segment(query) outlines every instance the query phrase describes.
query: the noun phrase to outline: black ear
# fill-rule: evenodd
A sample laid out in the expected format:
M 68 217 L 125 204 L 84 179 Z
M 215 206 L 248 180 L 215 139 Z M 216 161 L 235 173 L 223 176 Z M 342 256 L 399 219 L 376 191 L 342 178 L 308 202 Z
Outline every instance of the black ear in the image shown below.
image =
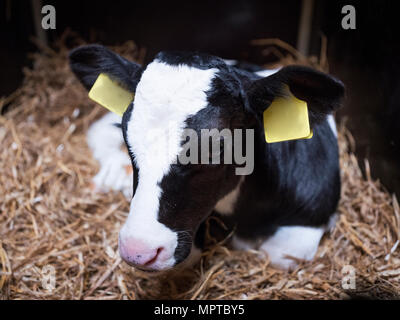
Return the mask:
M 89 91 L 100 73 L 104 73 L 118 81 L 130 91 L 135 91 L 138 82 L 141 74 L 141 66 L 128 60 L 100 45 L 87 45 L 76 48 L 70 52 L 69 56 L 70 66 L 72 70 L 84 86 L 85 86 Z
M 324 120 L 326 115 L 338 109 L 341 105 L 345 90 L 343 83 L 339 80 L 329 75 L 308 67 L 302 66 L 288 66 L 282 68 L 276 73 L 268 77 L 256 80 L 251 84 L 247 91 L 250 107 L 257 114 L 262 115 L 263 111 L 269 106 L 275 97 L 285 94 L 283 91 L 285 83 L 289 88 L 291 93 L 299 99 L 307 102 L 309 113 L 309 117 L 311 125 L 318 123 Z

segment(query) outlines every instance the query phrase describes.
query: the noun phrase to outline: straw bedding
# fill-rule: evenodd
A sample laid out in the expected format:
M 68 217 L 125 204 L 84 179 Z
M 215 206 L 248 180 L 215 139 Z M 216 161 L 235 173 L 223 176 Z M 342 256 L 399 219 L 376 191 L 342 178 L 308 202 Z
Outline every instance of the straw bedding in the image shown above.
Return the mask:
M 98 163 L 92 158 L 86 143 L 85 133 L 89 125 L 105 111 L 87 99 L 87 93 L 69 71 L 66 58 L 68 51 L 65 44 L 68 40 L 76 45 L 80 40 L 60 39 L 53 49 L 45 48 L 32 56 L 34 63 L 33 69 L 25 69 L 25 79 L 22 87 L 9 97 L 0 99 L 0 109 L 7 107 L 8 111 L 0 119 L 0 296 L 4 299 L 265 299 L 335 299 L 358 298 L 399 298 L 400 287 L 400 212 L 397 200 L 379 182 L 371 178 L 367 161 L 363 174 L 354 155 L 355 142 L 343 124 L 339 131 L 340 157 L 342 172 L 342 197 L 338 210 L 341 214 L 335 228 L 324 237 L 314 261 L 301 263 L 295 271 L 287 272 L 272 268 L 260 252 L 243 252 L 231 250 L 227 241 L 211 244 L 203 255 L 201 262 L 189 270 L 153 277 L 129 267 L 118 257 L 117 234 L 127 215 L 129 204 L 122 194 L 109 192 L 105 194 L 94 193 L 90 187 L 91 179 L 98 169 Z M 144 54 L 132 41 L 113 49 L 134 60 L 141 61 Z M 347 264 L 355 268 L 356 289 L 342 289 L 343 269 Z M 48 266 L 55 269 L 54 291 L 45 286 Z

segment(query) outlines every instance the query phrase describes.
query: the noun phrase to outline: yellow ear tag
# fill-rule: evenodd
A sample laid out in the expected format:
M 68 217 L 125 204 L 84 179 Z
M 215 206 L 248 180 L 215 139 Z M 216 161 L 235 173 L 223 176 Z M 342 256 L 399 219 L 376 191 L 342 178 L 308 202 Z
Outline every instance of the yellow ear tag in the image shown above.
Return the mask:
M 121 116 L 122 116 L 134 98 L 134 94 L 125 89 L 119 85 L 116 81 L 112 80 L 105 74 L 101 73 L 98 77 L 88 94 L 90 99 L 91 99 L 103 106 L 109 110 Z
M 285 96 L 275 98 L 269 107 L 264 111 L 263 116 L 265 138 L 268 143 L 280 142 L 289 140 L 304 139 L 308 139 L 312 138 L 313 134 L 312 130 L 310 129 L 307 104 L 306 102 L 298 99 L 292 94 L 286 85 L 285 92 Z

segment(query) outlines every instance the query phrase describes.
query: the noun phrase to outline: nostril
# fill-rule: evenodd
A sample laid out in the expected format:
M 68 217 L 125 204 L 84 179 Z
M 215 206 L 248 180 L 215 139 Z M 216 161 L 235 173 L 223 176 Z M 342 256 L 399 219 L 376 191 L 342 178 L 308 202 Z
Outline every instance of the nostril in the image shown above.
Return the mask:
M 145 263 L 144 262 L 144 266 L 148 266 L 154 263 L 157 259 L 159 255 L 162 251 L 165 248 L 161 247 L 159 248 L 158 248 L 153 258 L 150 259 L 150 260 Z

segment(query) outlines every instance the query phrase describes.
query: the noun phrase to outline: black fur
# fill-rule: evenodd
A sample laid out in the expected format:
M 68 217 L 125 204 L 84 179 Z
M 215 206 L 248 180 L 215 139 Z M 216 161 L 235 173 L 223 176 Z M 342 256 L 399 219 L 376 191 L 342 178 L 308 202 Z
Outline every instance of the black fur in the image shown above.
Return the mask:
M 324 117 L 339 108 L 344 92 L 344 86 L 340 81 L 330 76 L 307 67 L 293 66 L 283 68 L 277 73 L 264 79 L 249 71 L 227 65 L 221 58 L 199 53 L 160 52 L 156 59 L 172 65 L 184 64 L 201 69 L 217 68 L 218 72 L 212 83 L 212 89 L 207 92 L 208 106 L 187 120 L 186 125 L 198 132 L 202 129 L 246 129 L 250 128 L 255 130 L 255 165 L 254 172 L 245 178 L 234 212 L 227 221 L 230 225 L 236 225 L 236 231 L 239 236 L 250 239 L 265 238 L 273 234 L 279 226 L 293 225 L 314 226 L 324 226 L 336 209 L 340 194 L 340 182 L 337 141 Z M 241 176 L 235 175 L 234 169 L 238 165 L 234 164 L 174 164 L 160 183 L 162 192 L 159 207 L 159 221 L 178 233 L 178 246 L 175 253 L 177 263 L 183 261 L 189 253 L 193 239 L 197 238 L 196 244 L 201 243 L 201 236 L 196 236 L 196 230 L 204 230 L 202 223 L 212 213 L 216 203 L 238 185 Z M 276 96 L 281 94 L 283 84 L 287 84 L 294 95 L 308 103 L 310 122 L 315 133 L 311 140 L 300 140 L 269 144 L 265 142 L 262 119 L 262 114 Z M 77 58 L 88 57 L 87 53 L 75 51 L 71 54 L 73 69 L 88 87 L 93 81 L 94 76 L 87 75 L 88 67 L 80 68 L 88 60 L 92 63 L 93 59 L 85 59 L 84 63 Z M 127 74 L 121 70 L 126 64 L 124 60 L 118 66 L 117 71 L 110 71 L 113 75 L 122 77 L 122 81 L 134 88 L 139 80 L 137 68 L 128 67 Z M 122 129 L 126 138 L 126 126 L 134 106 L 134 101 L 123 116 Z M 137 185 L 137 168 L 135 168 L 135 182 L 134 191 Z M 100 51 L 97 46 L 88 51 Z M 98 72 L 98 67 L 89 66 Z M 128 74 L 131 74 L 131 79 L 127 79 Z
M 89 91 L 100 73 L 105 73 L 116 80 L 128 90 L 135 91 L 136 87 L 141 75 L 141 67 L 137 64 L 128 60 L 100 45 L 86 45 L 73 49 L 69 55 L 70 67 L 84 86 L 85 86 Z
M 225 62 L 220 58 L 204 53 L 194 52 L 166 51 L 162 51 L 156 55 L 155 60 L 159 60 L 171 65 L 180 65 L 182 64 L 201 69 L 203 70 L 213 68 L 225 68 L 226 66 Z
M 133 103 L 132 101 L 124 113 L 122 118 L 121 127 L 123 135 L 124 140 L 127 147 L 128 152 L 130 156 L 133 169 L 133 195 L 134 195 L 138 185 L 138 179 L 139 169 L 136 165 L 134 159 L 134 155 L 131 150 L 131 147 L 128 142 L 127 135 L 127 123 L 131 116 L 133 108 Z

